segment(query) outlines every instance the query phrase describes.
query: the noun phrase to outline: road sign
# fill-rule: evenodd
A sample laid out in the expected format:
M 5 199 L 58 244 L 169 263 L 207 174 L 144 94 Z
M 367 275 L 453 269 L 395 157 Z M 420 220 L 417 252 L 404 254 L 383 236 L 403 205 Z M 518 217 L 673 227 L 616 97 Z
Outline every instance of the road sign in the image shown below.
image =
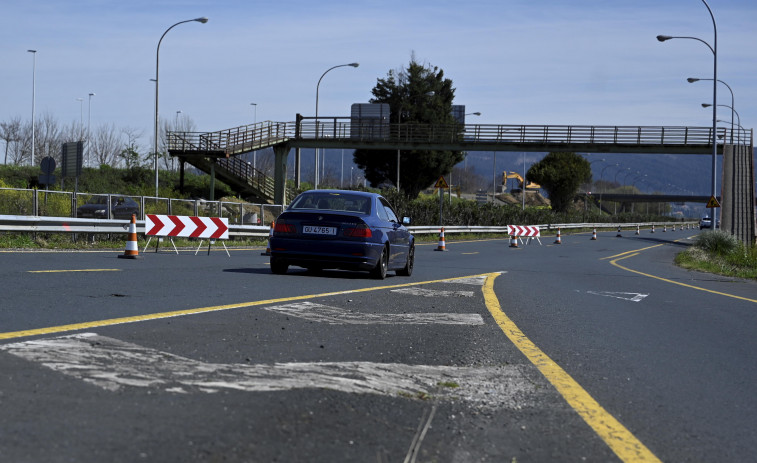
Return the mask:
M 706 206 L 706 208 L 717 208 L 721 207 L 721 206 L 716 197 L 713 194 L 709 200 Z
M 77 142 L 70 142 L 62 144 L 62 162 L 61 169 L 62 177 L 79 177 L 81 173 L 83 158 L 83 144 L 82 140 Z
M 449 187 L 444 177 L 442 176 L 440 176 L 435 185 L 434 188 L 440 188 L 445 189 L 449 188 Z
M 56 165 L 55 159 L 49 156 L 45 156 L 41 161 L 40 166 L 43 173 L 48 175 L 53 173 L 55 169 Z
M 199 217 L 147 214 L 145 217 L 145 235 L 152 236 L 187 237 L 206 239 L 228 239 L 229 234 L 228 225 L 228 218 L 208 217 Z
M 539 226 L 520 226 L 508 225 L 508 234 L 515 236 L 536 237 L 540 237 L 540 230 Z

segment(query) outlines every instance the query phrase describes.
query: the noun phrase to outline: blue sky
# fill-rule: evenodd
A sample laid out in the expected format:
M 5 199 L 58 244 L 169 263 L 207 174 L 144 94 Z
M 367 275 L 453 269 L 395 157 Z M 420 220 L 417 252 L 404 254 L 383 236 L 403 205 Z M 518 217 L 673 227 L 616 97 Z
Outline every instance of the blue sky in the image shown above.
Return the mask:
M 151 143 L 154 100 L 155 51 L 160 35 L 175 22 L 204 16 L 210 19 L 205 25 L 195 22 L 179 25 L 167 34 L 160 49 L 160 110 L 162 117 L 190 117 L 200 131 L 214 131 L 264 120 L 293 121 L 296 113 L 314 115 L 317 79 L 331 66 L 358 61 L 361 67 L 335 69 L 322 80 L 318 107 L 321 115 L 348 116 L 351 103 L 367 101 L 377 78 L 385 77 L 389 70 L 406 66 L 413 53 L 417 60 L 440 67 L 456 86 L 456 103 L 483 114 L 479 117 L 469 116 L 468 123 L 501 124 L 652 125 L 711 126 L 713 114 L 699 105 L 713 100 L 711 82 L 686 83 L 686 77 L 712 78 L 713 56 L 705 45 L 694 40 L 656 41 L 655 35 L 696 36 L 713 44 L 713 25 L 702 0 L 574 0 L 364 1 L 231 1 L 145 1 L 5 0 L 0 18 L 0 57 L 2 78 L 0 88 L 0 122 L 20 115 L 25 121 L 31 117 L 32 55 L 26 49 L 36 49 L 36 115 L 49 113 L 65 124 L 88 118 L 88 93 L 96 93 L 91 102 L 91 125 L 112 124 L 144 131 L 143 146 Z M 708 0 L 718 24 L 718 77 L 728 83 L 735 93 L 735 106 L 745 127 L 752 128 L 757 122 L 757 3 L 753 0 Z M 727 88 L 718 87 L 718 103 L 731 105 Z M 730 119 L 730 110 L 720 107 L 719 118 Z

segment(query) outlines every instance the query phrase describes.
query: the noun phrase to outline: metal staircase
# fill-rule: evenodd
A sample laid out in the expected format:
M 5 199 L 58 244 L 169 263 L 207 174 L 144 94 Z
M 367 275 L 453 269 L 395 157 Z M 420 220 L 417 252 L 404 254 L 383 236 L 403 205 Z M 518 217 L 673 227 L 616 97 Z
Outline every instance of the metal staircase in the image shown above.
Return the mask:
M 274 179 L 266 175 L 238 157 L 243 154 L 267 148 L 287 141 L 286 130 L 288 124 L 267 121 L 215 132 L 171 132 L 167 134 L 169 154 L 209 174 L 213 173 L 220 180 L 227 184 L 239 194 L 254 201 L 274 202 Z

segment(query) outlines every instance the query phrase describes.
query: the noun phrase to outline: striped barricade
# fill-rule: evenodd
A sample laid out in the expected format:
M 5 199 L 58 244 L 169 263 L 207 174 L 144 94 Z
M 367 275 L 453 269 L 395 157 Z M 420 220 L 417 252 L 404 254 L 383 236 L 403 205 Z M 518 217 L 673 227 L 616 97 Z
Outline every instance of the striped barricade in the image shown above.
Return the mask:
M 184 216 L 149 214 L 145 215 L 145 235 L 150 237 L 145 247 L 146 251 L 150 239 L 154 236 L 163 237 L 169 237 L 173 245 L 173 237 L 177 237 L 200 238 L 200 245 L 195 253 L 196 255 L 202 245 L 203 240 L 208 239 L 211 245 L 217 239 L 226 240 L 229 236 L 229 229 L 228 218 Z M 178 252 L 174 244 L 174 248 L 178 255 Z M 210 244 L 207 252 L 210 253 Z M 156 253 L 158 248 L 156 244 Z
M 516 239 L 521 239 L 522 244 L 522 236 L 527 238 L 526 244 L 529 244 L 532 239 L 534 239 L 538 241 L 540 245 L 542 244 L 540 240 L 540 230 L 539 226 L 510 225 L 508 225 L 508 234 L 512 236 Z

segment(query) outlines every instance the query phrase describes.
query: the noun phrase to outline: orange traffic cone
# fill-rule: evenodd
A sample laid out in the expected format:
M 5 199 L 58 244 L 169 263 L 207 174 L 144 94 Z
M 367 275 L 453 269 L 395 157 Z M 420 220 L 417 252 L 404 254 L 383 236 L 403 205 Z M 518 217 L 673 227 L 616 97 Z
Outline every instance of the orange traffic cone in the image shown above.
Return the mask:
M 125 250 L 123 255 L 118 255 L 118 258 L 122 258 L 135 259 L 139 258 L 138 254 L 138 249 L 136 227 L 136 218 L 135 214 L 132 214 L 132 218 L 129 226 L 128 233 L 127 244 L 126 242 Z
M 591 240 L 597 240 L 597 236 L 596 229 L 593 229 L 592 236 Z
M 556 239 L 554 243 L 555 244 L 561 244 L 561 231 L 559 227 L 557 230 Z
M 266 251 L 260 255 L 264 256 L 269 256 L 271 255 L 271 251 L 270 242 L 273 235 L 274 228 L 275 224 L 275 221 L 272 221 L 270 226 L 268 239 Z
M 518 248 L 518 241 L 517 236 L 513 235 L 511 235 L 509 248 L 510 247 L 513 248 Z
M 446 251 L 445 237 L 444 232 L 444 228 L 442 227 L 440 231 L 438 246 L 435 250 L 436 251 Z

